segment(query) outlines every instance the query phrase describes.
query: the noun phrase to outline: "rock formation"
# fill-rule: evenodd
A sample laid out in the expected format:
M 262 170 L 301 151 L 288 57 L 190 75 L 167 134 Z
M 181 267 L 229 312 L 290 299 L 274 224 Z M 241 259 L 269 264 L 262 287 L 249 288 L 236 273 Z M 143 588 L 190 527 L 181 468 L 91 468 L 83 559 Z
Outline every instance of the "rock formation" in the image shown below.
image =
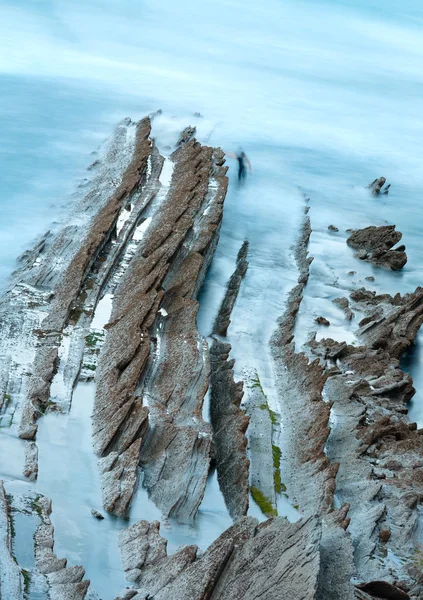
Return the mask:
M 122 559 L 128 578 L 135 583 L 135 589 L 123 591 L 118 598 L 166 600 L 179 598 L 224 600 L 232 599 L 258 600 L 264 596 L 270 600 L 282 598 L 314 599 L 318 585 L 319 563 L 320 522 L 312 517 L 291 525 L 286 519 L 272 519 L 260 524 L 252 517 L 243 517 L 226 531 L 198 558 L 196 546 L 185 546 L 171 556 L 166 553 L 166 541 L 160 536 L 158 523 L 139 522 L 126 530 L 120 537 Z
M 248 265 L 247 259 L 248 249 L 248 241 L 245 241 L 239 250 L 236 263 L 236 268 L 229 281 L 226 292 L 213 327 L 213 334 L 224 336 L 226 335 L 230 322 L 230 317 L 237 298 L 241 283 L 241 282 L 247 271 Z
M 198 295 L 218 241 L 228 180 L 222 150 L 197 143 L 194 126 L 184 129 L 172 154 L 162 157 L 151 135 L 151 116 L 136 123 L 126 119 L 90 167 L 90 174 L 66 223 L 54 227 L 22 255 L 9 287 L 0 300 L 0 416 L 2 426 L 21 438 L 25 493 L 8 495 L 0 481 L 0 597 L 21 600 L 28 595 L 31 576 L 38 580 L 35 592 L 59 600 L 95 600 L 82 566 L 69 566 L 55 555 L 50 501 L 35 490 L 39 470 L 37 441 L 38 419 L 47 412 L 67 413 L 71 405 L 73 389 L 78 380 L 90 381 L 93 390 L 92 441 L 97 458 L 104 510 L 125 518 L 139 484 L 143 486 L 169 526 L 191 527 L 202 501 L 211 464 L 216 467 L 219 484 L 230 516 L 236 521 L 202 553 L 196 545 L 184 546 L 170 554 L 158 523 L 143 520 L 120 530 L 119 539 L 123 570 L 130 585 L 118 598 L 217 600 L 297 598 L 307 600 L 394 598 L 423 598 L 422 551 L 418 541 L 423 493 L 423 431 L 408 419 L 406 406 L 415 393 L 411 377 L 402 371 L 399 362 L 423 324 L 423 287 L 404 295 L 377 294 L 363 288 L 333 300 L 349 320 L 361 314 L 354 344 L 311 336 L 301 349 L 296 346 L 295 328 L 312 261 L 307 252 L 312 225 L 306 213 L 295 253 L 299 275 L 271 341 L 277 398 L 266 397 L 257 372 L 245 375 L 246 411 L 241 408 L 244 382 L 235 382 L 231 346 L 224 340 L 247 266 L 248 241 L 243 243 L 213 328 L 211 349 L 197 330 Z M 407 258 L 394 225 L 355 230 L 347 240 L 360 259 L 395 270 L 403 268 Z M 18 565 L 14 552 L 15 512 L 34 519 L 34 565 L 30 573 Z M 277 517 L 278 502 L 285 491 L 297 522 Z M 268 520 L 262 523 L 247 515 L 250 494 Z M 111 517 L 87 507 L 87 519 L 105 528 Z M 388 193 L 384 177 L 368 186 L 374 195 Z M 203 403 L 210 383 L 210 423 L 203 419 Z M 331 325 L 323 314 L 315 319 L 317 325 Z
M 210 352 L 210 413 L 216 465 L 219 484 L 226 502 L 230 515 L 235 519 L 247 513 L 249 501 L 249 461 L 246 455 L 247 440 L 245 434 L 249 420 L 240 406 L 243 395 L 243 383 L 234 381 L 234 360 L 229 360 L 230 344 L 221 341 L 214 336 Z M 244 242 L 238 254 L 236 268 L 228 283 L 227 289 L 221 305 L 214 325 L 213 334 L 225 335 L 230 322 L 230 316 L 233 308 L 244 276 L 248 266 L 246 259 L 248 248 L 248 242 Z
M 391 184 L 386 185 L 386 187 L 384 187 L 386 183 L 386 179 L 385 177 L 381 177 L 376 179 L 366 187 L 369 189 L 374 196 L 381 194 L 383 195 L 387 195 L 391 186 Z
M 359 230 L 353 231 L 346 243 L 351 247 L 357 250 L 356 256 L 360 259 L 371 263 L 377 266 L 381 266 L 397 270 L 402 269 L 407 262 L 407 256 L 405 252 L 405 246 L 400 246 L 396 248 L 392 249 L 402 238 L 402 233 L 395 230 L 395 225 L 390 225 L 376 227 L 372 226 Z

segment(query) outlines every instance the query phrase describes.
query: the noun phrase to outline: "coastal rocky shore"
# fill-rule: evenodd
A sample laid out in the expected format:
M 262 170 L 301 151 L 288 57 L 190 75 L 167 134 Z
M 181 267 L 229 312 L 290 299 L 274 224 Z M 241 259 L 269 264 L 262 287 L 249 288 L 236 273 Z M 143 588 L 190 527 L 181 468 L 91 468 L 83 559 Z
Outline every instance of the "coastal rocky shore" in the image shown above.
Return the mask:
M 82 564 L 71 565 L 54 553 L 54 504 L 37 488 L 41 465 L 37 440 L 41 420 L 52 413 L 63 419 L 71 412 L 75 387 L 82 381 L 92 389 L 91 442 L 99 485 L 98 507 L 86 512 L 99 528 L 119 523 L 114 531 L 122 563 L 117 568 L 128 582 L 115 600 L 249 600 L 291 598 L 309 600 L 423 599 L 423 552 L 421 543 L 423 487 L 423 430 L 408 419 L 408 404 L 415 393 L 411 376 L 401 369 L 401 360 L 414 341 L 423 321 L 423 287 L 402 296 L 355 288 L 348 296 L 330 298 L 356 325 L 354 344 L 311 333 L 301 348 L 295 336 L 306 287 L 313 274 L 308 249 L 313 226 L 307 206 L 293 253 L 299 278 L 289 293 L 270 342 L 276 399 L 267 397 L 258 372 L 236 377 L 236 356 L 231 357 L 231 318 L 249 268 L 249 242 L 243 242 L 207 340 L 197 326 L 201 289 L 218 243 L 228 182 L 223 150 L 198 143 L 193 125 L 181 131 L 171 151 L 162 155 L 154 138 L 154 114 L 139 121 L 124 120 L 92 164 L 65 222 L 55 226 L 18 259 L 18 267 L 0 301 L 0 412 L 2 427 L 20 444 L 21 489 L 6 479 L 0 482 L 0 599 L 99 600 Z M 191 530 L 202 527 L 199 513 L 211 473 L 215 472 L 230 524 L 206 549 L 194 543 L 168 549 L 167 528 L 174 523 Z M 392 225 L 355 230 L 346 241 L 361 260 L 399 271 L 408 261 L 404 246 L 393 248 L 403 236 Z M 161 517 L 161 521 L 130 517 L 140 491 Z M 25 523 L 32 523 L 33 556 L 30 569 L 19 563 Z M 372 195 L 388 194 L 382 177 L 370 185 Z M 281 498 L 291 506 L 291 520 L 278 515 Z M 329 314 L 313 320 L 329 332 Z

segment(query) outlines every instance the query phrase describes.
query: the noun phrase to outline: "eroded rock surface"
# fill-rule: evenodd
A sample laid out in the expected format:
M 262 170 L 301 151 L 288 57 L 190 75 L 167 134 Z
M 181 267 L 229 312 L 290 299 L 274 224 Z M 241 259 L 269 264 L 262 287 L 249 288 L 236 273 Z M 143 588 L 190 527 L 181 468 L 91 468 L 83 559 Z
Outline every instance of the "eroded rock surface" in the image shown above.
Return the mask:
M 292 525 L 282 517 L 259 524 L 257 520 L 250 517 L 243 517 L 225 532 L 198 558 L 196 546 L 183 547 L 171 556 L 166 553 L 166 541 L 160 536 L 158 523 L 139 522 L 124 532 L 120 538 L 121 554 L 129 580 L 136 582 L 134 590 L 125 590 L 118 598 L 166 600 L 181 598 L 193 600 L 221 600 L 234 599 L 258 600 L 264 596 L 270 600 L 284 598 L 295 598 L 309 600 L 316 598 L 320 560 L 319 549 L 321 530 L 319 520 L 315 518 L 304 519 Z
M 248 268 L 247 253 L 248 255 L 248 241 L 244 241 L 244 242 L 238 253 L 236 264 L 236 268 L 229 281 L 226 292 L 213 327 L 213 333 L 222 336 L 226 335 L 230 322 L 230 317 L 238 295 L 242 280 L 246 273 Z
M 407 257 L 404 246 L 393 248 L 402 238 L 402 233 L 396 230 L 394 225 L 376 227 L 372 226 L 359 230 L 354 231 L 347 240 L 347 244 L 351 247 L 357 250 L 356 256 L 360 259 L 371 263 L 375 265 L 391 268 L 393 270 L 399 270 L 403 268 L 407 262 Z
M 240 406 L 243 395 L 243 382 L 234 382 L 234 360 L 229 360 L 230 344 L 225 343 L 214 337 L 210 352 L 210 412 L 216 465 L 219 484 L 230 514 L 235 519 L 247 513 L 249 501 L 249 461 L 246 454 L 247 441 L 245 434 L 249 420 Z M 245 240 L 238 254 L 236 268 L 228 283 L 227 289 L 219 310 L 213 330 L 214 334 L 226 335 L 227 329 L 230 323 L 230 316 L 248 265 L 246 258 L 249 244 Z

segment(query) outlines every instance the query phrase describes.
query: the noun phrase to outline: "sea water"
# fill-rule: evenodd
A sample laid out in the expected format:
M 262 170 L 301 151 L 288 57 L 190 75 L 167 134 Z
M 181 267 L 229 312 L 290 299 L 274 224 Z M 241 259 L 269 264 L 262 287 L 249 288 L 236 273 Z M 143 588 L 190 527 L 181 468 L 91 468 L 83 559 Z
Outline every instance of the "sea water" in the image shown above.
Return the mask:
M 126 115 L 135 119 L 161 108 L 164 113 L 153 122 L 153 133 L 161 149 L 174 144 L 185 125 L 196 125 L 198 140 L 233 152 L 243 146 L 254 171 L 241 186 L 237 182 L 237 162 L 228 159 L 230 182 L 219 246 L 200 296 L 199 329 L 208 336 L 243 239 L 249 239 L 249 264 L 228 332 L 238 380 L 257 372 L 271 406 L 278 411 L 268 342 L 297 276 L 292 250 L 300 225 L 306 194 L 313 228 L 309 251 L 314 258 L 297 329 L 298 344 L 303 342 L 317 315 L 330 319 L 332 336 L 353 341 L 355 324 L 348 324 L 331 300 L 364 285 L 377 291 L 409 293 L 422 282 L 423 247 L 420 242 L 423 136 L 421 112 L 423 41 L 423 9 L 419 0 L 350 0 L 268 0 L 259 4 L 238 0 L 170 1 L 138 0 L 82 1 L 48 0 L 0 3 L 0 287 L 5 286 L 16 256 L 72 206 L 72 196 L 94 157 L 92 153 Z M 90 406 L 84 400 L 87 390 L 81 386 L 70 417 L 50 416 L 39 422 L 40 478 L 36 489 L 52 497 L 57 552 L 72 564 L 82 563 L 102 598 L 118 592 L 124 582 L 116 546 L 116 534 L 125 524 L 111 517 L 100 523 L 90 517 L 91 508 L 99 508 L 99 481 L 89 442 Z M 394 223 L 402 233 L 410 261 L 399 274 L 359 262 L 345 243 L 347 228 Z M 196 529 L 170 539 L 170 548 L 187 541 L 204 546 L 228 525 L 214 476 Z M 421 336 L 407 363 L 418 389 L 410 417 L 423 425 L 423 340 Z M 389 196 L 372 197 L 364 187 L 382 174 L 392 185 Z M 158 518 L 147 498 L 138 497 L 129 523 L 142 518 Z M 27 485 L 14 479 L 16 468 L 4 459 L 1 474 L 12 488 Z M 340 228 L 336 234 L 327 230 L 330 223 Z M 72 450 L 80 436 L 84 443 Z M 376 281 L 371 283 L 364 279 L 372 274 Z M 56 457 L 48 458 L 53 446 Z

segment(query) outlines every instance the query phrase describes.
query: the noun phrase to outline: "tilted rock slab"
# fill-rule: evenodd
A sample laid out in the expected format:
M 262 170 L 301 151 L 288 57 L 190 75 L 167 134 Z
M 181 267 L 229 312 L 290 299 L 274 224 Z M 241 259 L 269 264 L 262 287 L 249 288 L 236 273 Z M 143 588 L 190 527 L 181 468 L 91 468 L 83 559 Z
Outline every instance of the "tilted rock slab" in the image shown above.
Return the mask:
M 333 400 L 332 413 L 336 425 L 327 443 L 327 453 L 340 464 L 336 480 L 336 492 L 339 500 L 349 504 L 350 532 L 355 549 L 354 560 L 358 577 L 365 583 L 371 581 L 384 581 L 392 586 L 401 580 L 411 598 L 419 598 L 422 591 L 423 577 L 415 562 L 416 551 L 415 532 L 420 518 L 419 503 L 423 493 L 423 433 L 407 418 L 407 404 L 415 393 L 411 377 L 400 370 L 399 359 L 414 338 L 423 320 L 422 310 L 423 290 L 419 287 L 415 293 L 402 296 L 377 295 L 363 289 L 350 294 L 361 310 L 370 314 L 362 322 L 358 335 L 366 344 L 360 347 L 351 346 L 328 339 L 309 343 L 314 356 L 319 356 L 329 376 L 325 389 L 328 397 Z
M 210 410 L 216 465 L 219 484 L 231 517 L 235 519 L 247 513 L 249 502 L 249 461 L 246 454 L 247 440 L 245 434 L 250 419 L 240 407 L 243 394 L 243 382 L 234 382 L 234 360 L 229 360 L 230 345 L 215 339 L 210 350 L 211 373 Z
M 95 450 L 101 455 L 100 468 L 105 510 L 124 515 L 135 488 L 138 465 L 140 459 L 144 474 L 143 484 L 164 514 L 190 520 L 194 517 L 203 496 L 210 462 L 210 427 L 201 417 L 202 406 L 208 383 L 209 369 L 207 347 L 198 332 L 196 324 L 198 305 L 196 297 L 217 243 L 227 182 L 223 153 L 190 140 L 174 152 L 170 158 L 173 168 L 170 181 L 141 216 L 145 216 L 146 227 L 140 242 L 114 293 L 113 306 L 104 343 L 100 353 L 96 375 L 97 390 L 93 418 L 93 437 Z M 151 430 L 147 437 L 147 411 Z
M 46 576 L 49 586 L 49 595 L 56 600 L 84 600 L 90 584 L 90 580 L 82 580 L 86 572 L 82 566 L 66 567 L 67 563 L 66 559 L 58 559 L 53 551 L 54 543 L 54 528 L 50 520 L 51 508 L 51 502 L 48 498 L 40 497 L 38 501 L 42 522 L 37 528 L 34 537 L 35 563 L 38 570 Z
M 119 598 L 166 600 L 185 598 L 192 600 L 257 600 L 264 597 L 270 600 L 278 600 L 282 598 L 295 598 L 299 600 L 311 600 L 316 598 L 320 562 L 319 549 L 321 530 L 320 521 L 315 518 L 304 519 L 293 524 L 282 518 L 273 519 L 260 524 L 252 517 L 243 517 L 227 530 L 198 558 L 196 546 L 183 547 L 171 556 L 166 553 L 166 541 L 160 536 L 158 523 L 139 522 L 121 533 L 119 541 L 124 568 L 130 580 L 135 582 L 135 589 L 123 591 Z
M 326 453 L 326 446 L 330 432 L 329 422 L 331 405 L 323 400 L 323 391 L 327 376 L 316 358 L 310 361 L 304 352 L 295 352 L 294 325 L 302 299 L 304 289 L 309 277 L 309 267 L 313 259 L 308 256 L 308 244 L 311 233 L 310 219 L 306 216 L 295 250 L 295 254 L 299 272 L 298 284 L 290 292 L 285 313 L 278 321 L 278 328 L 271 340 L 272 353 L 275 363 L 276 385 L 279 401 L 285 420 L 290 426 L 285 427 L 282 451 L 283 476 L 291 502 L 297 503 L 302 514 L 319 514 L 322 518 L 322 536 L 320 548 L 321 562 L 317 596 L 318 600 L 354 600 L 354 589 L 350 581 L 354 571 L 352 546 L 345 531 L 349 524 L 347 504 L 337 510 L 333 510 L 338 464 L 330 460 Z
M 249 461 L 246 454 L 247 440 L 245 434 L 249 421 L 244 411 L 239 407 L 243 396 L 243 382 L 234 382 L 234 360 L 229 360 L 230 344 L 221 341 L 214 336 L 210 352 L 210 411 L 216 466 L 219 484 L 231 517 L 235 519 L 247 514 L 249 502 Z M 214 325 L 213 334 L 225 335 L 230 322 L 230 317 L 244 276 L 248 266 L 246 259 L 249 244 L 245 240 L 238 254 L 235 272 L 231 276 Z
M 247 258 L 249 242 L 246 239 L 242 245 L 237 255 L 236 268 L 228 283 L 226 292 L 221 305 L 213 327 L 213 334 L 225 336 L 230 323 L 230 317 L 238 295 L 242 280 L 246 273 L 248 268 L 248 263 Z
M 364 260 L 378 266 L 388 267 L 394 270 L 401 270 L 407 262 L 407 257 L 404 245 L 397 248 L 392 248 L 402 239 L 402 233 L 396 230 L 394 225 L 389 225 L 378 227 L 372 226 L 359 230 L 354 231 L 347 240 L 347 244 L 358 251 L 356 255 L 359 259 Z

